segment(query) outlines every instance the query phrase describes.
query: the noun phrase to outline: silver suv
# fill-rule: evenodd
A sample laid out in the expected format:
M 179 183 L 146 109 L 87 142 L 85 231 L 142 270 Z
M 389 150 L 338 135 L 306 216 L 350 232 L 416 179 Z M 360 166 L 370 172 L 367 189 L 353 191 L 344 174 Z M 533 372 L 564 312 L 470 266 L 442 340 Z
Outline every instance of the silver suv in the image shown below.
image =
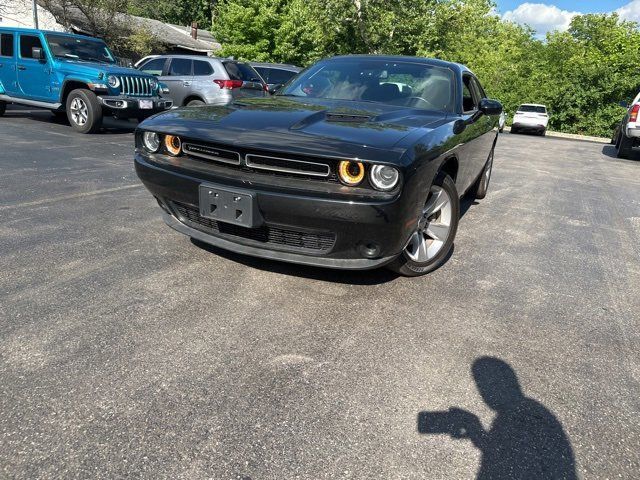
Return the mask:
M 195 55 L 156 55 L 146 57 L 135 64 L 136 68 L 144 72 L 157 76 L 160 81 L 168 86 L 170 93 L 166 96 L 172 99 L 175 106 L 196 106 L 206 104 L 224 105 L 235 99 L 245 97 L 259 97 L 268 96 L 266 85 L 258 73 L 249 64 L 229 59 L 199 56 Z

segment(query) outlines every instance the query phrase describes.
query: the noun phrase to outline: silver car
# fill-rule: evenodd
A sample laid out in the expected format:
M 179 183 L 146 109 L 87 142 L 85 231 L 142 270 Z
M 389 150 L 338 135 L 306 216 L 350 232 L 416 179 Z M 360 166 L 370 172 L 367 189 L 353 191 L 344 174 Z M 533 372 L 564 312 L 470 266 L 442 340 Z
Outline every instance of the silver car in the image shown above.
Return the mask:
M 199 56 L 195 55 L 155 55 L 144 58 L 135 64 L 136 68 L 144 72 L 154 75 L 169 88 L 169 94 L 163 95 L 172 99 L 175 106 L 197 106 L 207 104 L 223 105 L 241 97 L 262 97 L 268 95 L 266 85 L 258 73 L 249 64 L 231 59 Z

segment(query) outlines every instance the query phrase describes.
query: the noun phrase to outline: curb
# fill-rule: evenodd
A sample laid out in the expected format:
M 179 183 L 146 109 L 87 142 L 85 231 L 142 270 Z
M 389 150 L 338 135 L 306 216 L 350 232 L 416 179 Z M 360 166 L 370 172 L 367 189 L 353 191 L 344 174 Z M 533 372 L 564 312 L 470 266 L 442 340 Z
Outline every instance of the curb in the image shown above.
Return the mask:
M 603 144 L 610 144 L 612 139 L 608 138 L 588 136 L 551 131 L 547 130 L 546 135 L 548 137 L 567 139 L 574 140 Z M 505 126 L 504 131 L 511 131 L 511 128 Z

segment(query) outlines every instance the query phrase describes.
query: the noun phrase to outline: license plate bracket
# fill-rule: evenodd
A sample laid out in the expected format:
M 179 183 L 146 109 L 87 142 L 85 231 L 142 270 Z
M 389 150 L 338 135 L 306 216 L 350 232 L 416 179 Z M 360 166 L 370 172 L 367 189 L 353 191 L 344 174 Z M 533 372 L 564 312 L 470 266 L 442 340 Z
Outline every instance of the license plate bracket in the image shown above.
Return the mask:
M 142 109 L 153 109 L 153 101 L 151 100 L 139 100 L 139 108 Z
M 263 221 L 258 208 L 256 198 L 253 192 L 237 189 L 231 189 L 224 187 L 220 187 L 213 185 L 201 184 L 199 188 L 199 205 L 200 215 L 205 218 L 241 226 L 248 228 L 255 228 L 261 225 Z

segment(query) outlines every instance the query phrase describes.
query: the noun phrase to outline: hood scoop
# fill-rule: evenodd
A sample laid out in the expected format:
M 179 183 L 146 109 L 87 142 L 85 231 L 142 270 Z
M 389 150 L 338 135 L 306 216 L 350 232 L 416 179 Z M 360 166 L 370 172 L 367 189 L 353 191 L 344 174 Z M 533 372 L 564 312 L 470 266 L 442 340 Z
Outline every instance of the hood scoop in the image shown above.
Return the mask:
M 374 117 L 367 115 L 348 114 L 338 113 L 334 113 L 328 112 L 325 117 L 326 121 L 331 122 L 361 123 L 366 123 Z

